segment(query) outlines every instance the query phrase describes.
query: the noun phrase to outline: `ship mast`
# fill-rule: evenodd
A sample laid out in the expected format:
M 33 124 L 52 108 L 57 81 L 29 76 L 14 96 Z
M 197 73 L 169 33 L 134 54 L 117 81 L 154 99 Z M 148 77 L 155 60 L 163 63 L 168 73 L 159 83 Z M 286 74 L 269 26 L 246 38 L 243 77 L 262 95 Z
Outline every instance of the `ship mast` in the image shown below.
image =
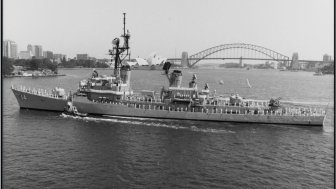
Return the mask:
M 114 74 L 116 77 L 120 77 L 120 69 L 122 65 L 122 60 L 124 60 L 129 54 L 129 48 L 130 50 L 129 44 L 130 34 L 128 30 L 127 29 L 127 34 L 126 31 L 126 26 L 125 28 L 126 22 L 126 13 L 123 13 L 124 16 L 123 21 L 123 35 L 120 36 L 124 39 L 124 43 L 122 47 L 120 44 L 120 42 L 119 38 L 115 38 L 112 42 L 113 46 L 113 50 L 109 50 L 109 55 L 113 56 L 112 57 L 112 61 L 114 57 L 114 60 L 115 64 L 114 69 Z M 123 58 L 119 57 L 124 53 L 124 57 Z

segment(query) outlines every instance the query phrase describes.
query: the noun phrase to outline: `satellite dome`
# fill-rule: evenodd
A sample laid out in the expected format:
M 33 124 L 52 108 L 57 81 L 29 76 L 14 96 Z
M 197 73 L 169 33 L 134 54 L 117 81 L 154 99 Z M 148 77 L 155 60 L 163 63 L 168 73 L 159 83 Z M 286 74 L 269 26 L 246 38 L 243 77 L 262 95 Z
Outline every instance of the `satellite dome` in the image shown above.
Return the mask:
M 120 38 L 115 38 L 112 42 L 113 45 L 118 45 L 120 40 L 118 39 Z

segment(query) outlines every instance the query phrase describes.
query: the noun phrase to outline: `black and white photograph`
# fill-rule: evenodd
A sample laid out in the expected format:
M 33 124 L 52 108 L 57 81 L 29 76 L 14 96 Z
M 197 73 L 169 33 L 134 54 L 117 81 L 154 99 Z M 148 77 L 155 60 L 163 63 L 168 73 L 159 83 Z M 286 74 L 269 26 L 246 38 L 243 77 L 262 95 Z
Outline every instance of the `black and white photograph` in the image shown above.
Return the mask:
M 2 24 L 1 91 L 1 188 L 7 189 L 138 188 L 205 188 L 238 189 L 284 188 L 289 189 L 327 189 L 335 187 L 335 125 L 334 6 L 334 0 L 65 0 L 1 0 L 1 15 Z

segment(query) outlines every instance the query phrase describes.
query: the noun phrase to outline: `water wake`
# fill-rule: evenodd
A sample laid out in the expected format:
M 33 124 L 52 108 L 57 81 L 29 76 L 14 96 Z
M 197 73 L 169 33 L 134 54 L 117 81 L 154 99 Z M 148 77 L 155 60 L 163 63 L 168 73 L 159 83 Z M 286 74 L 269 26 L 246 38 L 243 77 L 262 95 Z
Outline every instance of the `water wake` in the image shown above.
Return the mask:
M 62 112 L 61 117 L 65 118 L 69 118 L 79 120 L 97 122 L 101 122 L 120 123 L 124 124 L 141 125 L 153 127 L 160 127 L 165 128 L 187 130 L 195 132 L 212 133 L 236 133 L 233 131 L 223 129 L 205 128 L 199 128 L 195 126 L 190 126 L 190 127 L 178 125 L 171 125 L 163 123 L 155 122 L 152 120 L 159 121 L 158 119 L 144 118 L 134 118 L 115 116 L 109 116 L 110 118 L 90 117 L 84 117 L 68 115 L 67 115 L 63 113 Z M 151 122 L 144 122 L 146 121 L 153 121 Z
M 118 116 L 107 115 L 103 115 L 103 117 L 114 118 L 126 119 L 139 120 L 147 121 L 156 120 L 156 121 L 159 119 L 148 118 L 136 117 L 132 117 Z

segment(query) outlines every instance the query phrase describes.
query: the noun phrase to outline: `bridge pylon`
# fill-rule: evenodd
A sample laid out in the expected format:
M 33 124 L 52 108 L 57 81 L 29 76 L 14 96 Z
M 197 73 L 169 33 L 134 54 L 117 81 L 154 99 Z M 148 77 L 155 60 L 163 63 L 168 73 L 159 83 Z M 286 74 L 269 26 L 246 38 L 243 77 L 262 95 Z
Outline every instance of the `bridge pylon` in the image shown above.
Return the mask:
M 239 65 L 242 69 L 244 66 L 244 64 L 242 60 L 242 57 L 240 57 L 239 61 Z
M 299 57 L 297 52 L 294 52 L 292 56 L 292 58 L 290 68 L 293 69 L 300 69 L 299 61 Z
M 182 67 L 190 67 L 188 53 L 184 51 L 183 53 L 182 51 L 181 62 Z

